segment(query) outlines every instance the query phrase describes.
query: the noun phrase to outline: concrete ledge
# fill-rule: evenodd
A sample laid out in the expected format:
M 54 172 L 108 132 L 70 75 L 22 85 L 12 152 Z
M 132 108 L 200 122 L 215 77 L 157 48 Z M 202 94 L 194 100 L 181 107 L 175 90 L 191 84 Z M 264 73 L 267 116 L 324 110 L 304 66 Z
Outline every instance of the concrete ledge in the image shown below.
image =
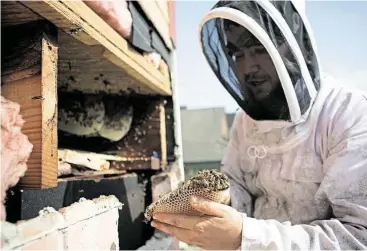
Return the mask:
M 65 221 L 63 216 L 52 208 L 48 208 L 39 212 L 41 213 L 38 217 L 25 221 L 21 221 L 16 224 L 12 224 L 7 222 L 1 222 L 1 242 L 3 250 L 16 249 L 21 246 L 36 240 L 40 239 L 45 236 L 50 234 L 60 229 L 65 228 Z
M 29 220 L 16 222 L 18 224 L 14 224 L 7 222 L 1 222 L 1 250 L 12 250 L 16 249 L 25 250 L 35 249 L 42 250 L 47 250 L 89 249 L 105 250 L 107 249 L 118 250 L 118 229 L 117 224 L 119 215 L 117 210 L 122 208 L 123 204 L 119 202 L 115 196 L 104 196 L 91 200 L 87 200 L 83 198 L 78 202 L 57 211 L 52 208 L 46 208 L 40 211 L 39 216 Z M 102 238 L 98 238 L 100 230 L 109 235 L 101 235 Z

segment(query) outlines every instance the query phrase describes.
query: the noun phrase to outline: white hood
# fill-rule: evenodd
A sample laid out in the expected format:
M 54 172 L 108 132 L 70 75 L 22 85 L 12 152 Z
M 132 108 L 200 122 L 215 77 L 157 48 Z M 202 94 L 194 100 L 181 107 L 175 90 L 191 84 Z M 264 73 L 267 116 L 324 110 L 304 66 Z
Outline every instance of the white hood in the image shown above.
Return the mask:
M 201 47 L 210 66 L 222 84 L 246 113 L 250 117 L 256 121 L 284 121 L 296 124 L 304 120 L 307 116 L 320 88 L 320 67 L 318 61 L 314 38 L 308 21 L 305 16 L 305 1 L 278 1 L 256 0 L 254 1 L 219 1 L 210 12 L 206 14 L 201 23 L 199 32 Z M 252 44 L 263 46 L 266 55 L 273 65 L 273 75 L 270 74 L 269 63 L 259 63 L 258 67 L 251 66 L 248 59 L 243 51 L 251 48 Z M 254 68 L 258 72 L 241 71 L 242 64 Z M 236 36 L 235 52 L 230 50 L 234 45 L 229 41 L 232 37 Z M 265 57 L 259 56 L 253 60 L 257 63 Z M 252 51 L 251 57 L 256 57 L 256 53 Z M 239 58 L 243 61 L 240 67 Z

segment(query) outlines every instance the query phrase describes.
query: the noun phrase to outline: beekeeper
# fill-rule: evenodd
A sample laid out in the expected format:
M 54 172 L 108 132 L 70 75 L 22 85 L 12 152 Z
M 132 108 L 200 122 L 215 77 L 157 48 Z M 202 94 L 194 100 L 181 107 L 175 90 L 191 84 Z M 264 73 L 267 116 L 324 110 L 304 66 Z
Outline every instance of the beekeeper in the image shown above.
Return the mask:
M 215 203 L 193 197 L 192 207 L 206 215 L 196 216 L 158 214 L 154 216 L 153 226 L 175 236 L 179 239 L 206 249 L 240 249 L 244 250 L 281 249 L 319 249 L 367 249 L 367 100 L 363 93 L 351 91 L 328 80 L 322 75 L 313 35 L 305 15 L 304 2 L 258 0 L 252 1 L 219 2 L 204 18 L 201 24 L 200 37 L 203 52 L 212 69 L 222 84 L 242 108 L 235 117 L 230 143 L 222 164 L 222 172 L 229 177 L 231 184 L 230 206 Z

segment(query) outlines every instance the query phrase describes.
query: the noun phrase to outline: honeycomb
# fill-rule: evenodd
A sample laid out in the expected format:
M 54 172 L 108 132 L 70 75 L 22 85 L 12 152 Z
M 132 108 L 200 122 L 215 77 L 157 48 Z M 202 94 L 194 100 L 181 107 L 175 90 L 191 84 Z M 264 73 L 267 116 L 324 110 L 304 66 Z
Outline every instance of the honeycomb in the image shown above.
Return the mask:
M 192 214 L 198 214 L 190 205 L 189 200 L 190 196 L 199 196 L 222 204 L 229 197 L 229 182 L 227 177 L 223 174 L 215 170 L 211 169 L 212 170 L 204 170 L 199 172 L 198 175 L 191 178 L 180 187 L 173 191 L 164 195 L 147 207 L 145 213 L 145 221 L 150 221 L 154 213 L 169 213 Z

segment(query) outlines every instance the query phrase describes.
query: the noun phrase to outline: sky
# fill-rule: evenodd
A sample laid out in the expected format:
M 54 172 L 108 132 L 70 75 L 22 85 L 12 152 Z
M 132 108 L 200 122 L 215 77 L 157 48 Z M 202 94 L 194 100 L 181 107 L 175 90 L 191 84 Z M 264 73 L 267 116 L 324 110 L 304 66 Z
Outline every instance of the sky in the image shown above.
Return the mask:
M 313 1 L 306 1 L 306 12 L 314 34 L 320 61 L 323 71 L 344 84 L 367 91 L 367 1 Z M 178 0 L 176 4 L 177 55 L 179 90 L 179 97 L 181 106 L 185 106 L 189 109 L 220 107 L 225 107 L 227 112 L 233 112 L 239 107 L 216 78 L 202 54 L 199 43 L 198 30 L 201 19 L 212 7 L 216 1 L 198 1 L 192 0 L 188 1 Z

